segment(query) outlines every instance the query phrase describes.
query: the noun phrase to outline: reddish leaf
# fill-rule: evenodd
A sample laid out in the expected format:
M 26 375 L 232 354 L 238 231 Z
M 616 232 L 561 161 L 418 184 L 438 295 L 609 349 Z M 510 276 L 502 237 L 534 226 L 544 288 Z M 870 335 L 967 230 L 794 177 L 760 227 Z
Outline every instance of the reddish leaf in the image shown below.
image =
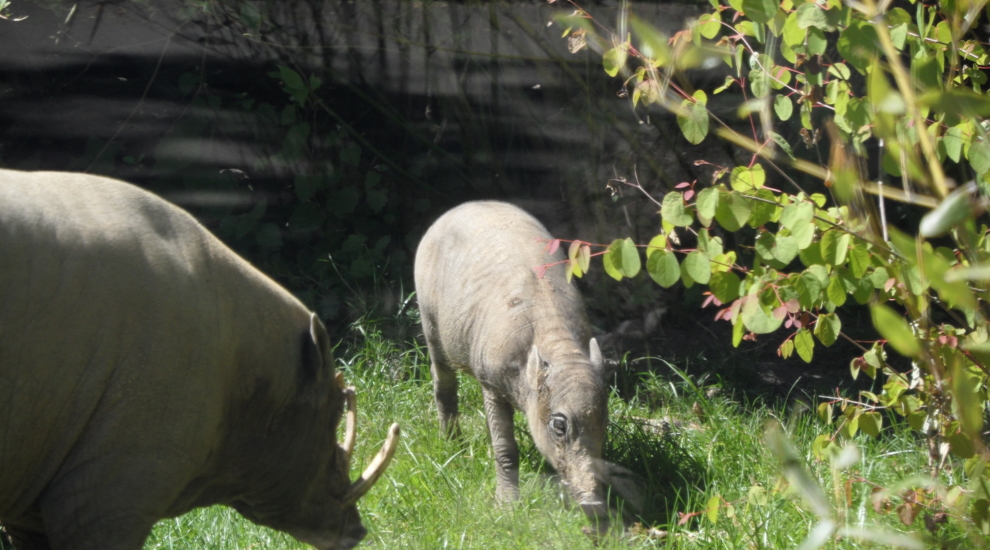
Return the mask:
M 559 249 L 560 243 L 560 239 L 553 239 L 548 243 L 547 250 L 548 254 L 552 255 Z
M 918 503 L 907 500 L 897 507 L 898 516 L 904 525 L 911 526 L 922 508 Z
M 773 310 L 773 317 L 779 320 L 783 320 L 788 313 L 786 305 L 781 305 Z
M 796 313 L 800 311 L 800 302 L 796 299 L 792 299 L 785 303 L 788 313 Z
M 882 514 L 886 512 L 888 502 L 885 497 L 885 493 L 883 489 L 879 487 L 873 487 L 871 495 L 871 500 L 875 513 Z
M 684 200 L 686 201 L 690 201 L 693 196 L 695 195 L 695 191 L 693 190 L 688 190 L 683 193 Z
M 891 289 L 897 281 L 896 278 L 890 278 L 885 282 L 884 287 L 885 292 L 890 292 Z
M 687 188 L 685 187 L 689 187 L 692 185 L 688 182 L 681 182 L 675 186 L 676 189 Z
M 551 265 L 548 264 L 539 266 L 533 268 L 537 275 L 538 279 L 542 279 L 544 276 L 547 270 L 550 266 Z

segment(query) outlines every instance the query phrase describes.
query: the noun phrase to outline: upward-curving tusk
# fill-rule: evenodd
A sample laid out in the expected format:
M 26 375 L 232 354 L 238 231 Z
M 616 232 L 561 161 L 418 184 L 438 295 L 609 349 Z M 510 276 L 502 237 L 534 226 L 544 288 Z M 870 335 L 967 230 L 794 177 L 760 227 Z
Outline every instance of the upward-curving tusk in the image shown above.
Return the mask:
M 346 411 L 346 421 L 345 436 L 343 444 L 348 466 L 349 467 L 352 454 L 356 440 L 356 421 L 357 417 L 356 408 L 356 391 L 354 387 L 348 387 L 343 389 Z
M 354 504 L 367 493 L 386 469 L 394 455 L 400 436 L 400 428 L 398 423 L 392 423 L 386 440 L 378 454 L 364 471 L 359 479 L 354 482 L 341 501 L 341 507 L 345 508 Z

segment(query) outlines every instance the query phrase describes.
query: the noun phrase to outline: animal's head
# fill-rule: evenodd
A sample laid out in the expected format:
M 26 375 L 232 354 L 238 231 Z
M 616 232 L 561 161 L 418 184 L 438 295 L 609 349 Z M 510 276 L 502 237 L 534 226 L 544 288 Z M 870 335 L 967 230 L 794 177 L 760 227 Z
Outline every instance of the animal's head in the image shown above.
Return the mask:
M 538 448 L 560 474 L 572 497 L 589 517 L 604 520 L 608 510 L 598 469 L 601 459 L 607 424 L 607 388 L 605 382 L 602 356 L 596 341 L 591 338 L 588 357 L 579 351 L 557 355 L 552 359 L 545 357 L 535 345 L 531 348 L 527 361 L 526 374 L 527 382 L 536 397 L 535 411 L 531 409 L 528 416 L 531 431 Z
M 252 398 L 256 406 L 247 408 L 250 417 L 238 423 L 254 434 L 249 438 L 252 448 L 239 450 L 250 454 L 240 457 L 240 462 L 249 464 L 251 492 L 230 502 L 241 514 L 253 521 L 288 533 L 320 550 L 350 549 L 359 543 L 366 533 L 356 508 L 357 501 L 371 488 L 387 467 L 398 445 L 399 425 L 392 424 L 383 447 L 358 479 L 352 482 L 349 477 L 350 461 L 356 438 L 356 395 L 353 387 L 345 387 L 342 374 L 334 371 L 332 354 L 327 334 L 321 322 L 312 314 L 309 330 L 300 337 L 299 365 L 292 395 L 275 403 L 273 415 L 271 392 Z M 337 443 L 337 429 L 346 412 L 346 428 L 343 443 Z

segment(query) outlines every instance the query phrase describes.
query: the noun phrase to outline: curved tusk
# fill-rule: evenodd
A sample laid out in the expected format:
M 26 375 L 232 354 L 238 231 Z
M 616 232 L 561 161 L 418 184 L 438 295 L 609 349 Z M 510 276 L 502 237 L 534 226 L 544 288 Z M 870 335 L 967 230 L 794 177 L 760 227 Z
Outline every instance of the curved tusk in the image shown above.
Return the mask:
M 381 449 L 363 473 L 360 478 L 353 483 L 341 501 L 341 507 L 345 508 L 354 504 L 369 491 L 386 469 L 394 455 L 400 436 L 400 428 L 398 423 L 392 423 L 387 438 Z
M 356 440 L 356 422 L 357 418 L 356 407 L 356 391 L 354 387 L 348 387 L 343 389 L 346 412 L 346 421 L 345 436 L 343 444 L 343 448 L 345 452 L 348 468 L 350 465 L 350 461 Z

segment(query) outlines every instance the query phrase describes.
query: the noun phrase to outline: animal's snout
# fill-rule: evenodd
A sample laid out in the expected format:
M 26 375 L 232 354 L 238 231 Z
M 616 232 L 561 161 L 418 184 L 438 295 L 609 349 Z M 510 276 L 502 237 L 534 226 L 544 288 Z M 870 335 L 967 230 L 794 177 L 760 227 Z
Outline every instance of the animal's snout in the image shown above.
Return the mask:
M 579 505 L 584 513 L 589 517 L 600 518 L 604 518 L 608 516 L 608 507 L 607 503 L 599 499 L 594 499 L 590 500 L 584 500 L 579 503 Z
M 339 541 L 338 548 L 342 550 L 349 550 L 355 547 L 363 540 L 367 533 L 366 528 L 360 523 L 348 525 L 346 532 L 342 533 Z

